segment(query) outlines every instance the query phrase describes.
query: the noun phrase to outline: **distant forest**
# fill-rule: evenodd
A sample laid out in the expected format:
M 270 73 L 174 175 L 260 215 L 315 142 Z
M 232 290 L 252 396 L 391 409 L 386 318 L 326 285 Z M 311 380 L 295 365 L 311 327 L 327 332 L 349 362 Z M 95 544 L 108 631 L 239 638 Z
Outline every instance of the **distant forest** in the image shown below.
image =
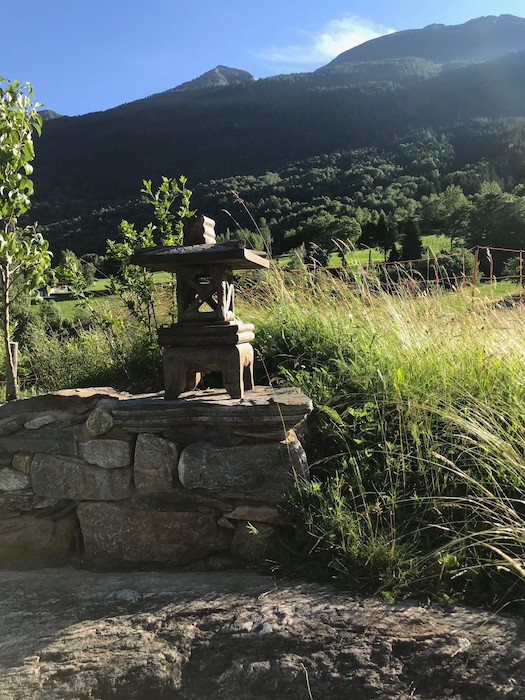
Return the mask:
M 244 237 L 255 247 L 262 247 L 263 242 L 257 235 L 247 209 L 263 233 L 272 237 L 274 254 L 281 254 L 313 242 L 325 250 L 333 247 L 333 238 L 355 245 L 382 247 L 387 252 L 397 240 L 400 245 L 407 222 L 416 219 L 422 232 L 441 231 L 461 243 L 525 248 L 525 118 L 497 119 L 481 118 L 448 130 L 412 129 L 402 137 L 395 137 L 388 147 L 360 148 L 310 157 L 259 175 L 241 175 L 211 180 L 194 186 L 193 207 L 217 220 L 217 233 L 223 237 Z M 150 211 L 140 197 L 109 203 L 103 201 L 82 216 L 86 202 L 76 199 L 56 203 L 37 201 L 32 214 L 39 222 L 52 217 L 51 207 L 60 207 L 61 220 L 42 227 L 56 252 L 68 247 L 78 254 L 105 252 L 107 238 L 115 238 L 122 217 L 143 226 L 151 219 Z M 381 218 L 387 222 L 387 234 L 375 231 Z M 495 214 L 487 218 L 488 196 Z M 239 204 L 239 196 L 246 206 Z

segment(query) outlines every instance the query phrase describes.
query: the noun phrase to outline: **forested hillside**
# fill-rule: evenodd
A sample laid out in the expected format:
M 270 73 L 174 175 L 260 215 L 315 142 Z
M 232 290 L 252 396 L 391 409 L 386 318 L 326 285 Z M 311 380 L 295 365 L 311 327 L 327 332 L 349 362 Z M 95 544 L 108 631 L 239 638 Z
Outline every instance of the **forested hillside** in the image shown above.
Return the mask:
M 283 252 L 309 241 L 321 242 L 334 235 L 356 241 L 366 228 L 387 220 L 389 247 L 406 221 L 417 217 L 424 228 L 451 227 L 451 220 L 434 202 L 453 186 L 457 195 L 473 198 L 492 182 L 515 203 L 522 193 L 525 145 L 525 95 L 522 88 L 525 48 L 525 20 L 504 16 L 474 20 L 458 27 L 433 27 L 385 36 L 356 48 L 314 73 L 284 75 L 256 81 L 246 72 L 220 66 L 184 86 L 104 112 L 46 121 L 37 149 L 35 173 L 36 201 L 31 215 L 41 223 L 55 250 L 67 247 L 80 253 L 104 251 L 106 238 L 115 237 L 117 224 L 124 216 L 140 223 L 145 217 L 137 197 L 143 179 L 185 174 L 195 192 L 193 205 L 217 218 L 219 234 L 250 224 L 243 208 L 234 203 L 230 190 L 238 191 L 257 221 L 270 227 L 276 251 Z M 456 216 L 454 236 L 460 233 L 475 241 L 472 219 Z

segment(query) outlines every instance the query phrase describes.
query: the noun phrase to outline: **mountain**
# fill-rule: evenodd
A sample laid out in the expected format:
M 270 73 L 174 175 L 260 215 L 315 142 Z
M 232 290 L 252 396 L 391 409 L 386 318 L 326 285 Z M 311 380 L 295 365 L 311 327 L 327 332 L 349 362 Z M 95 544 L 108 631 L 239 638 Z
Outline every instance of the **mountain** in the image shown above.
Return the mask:
M 174 91 L 180 92 L 188 90 L 197 90 L 216 87 L 222 87 L 255 80 L 252 74 L 246 71 L 227 67 L 222 65 L 218 65 L 213 69 L 190 81 L 184 83 L 174 89 Z
M 43 121 L 47 121 L 59 118 L 64 116 L 52 110 L 47 109 L 43 109 L 38 111 L 39 114 Z
M 483 17 L 469 21 L 461 25 L 449 26 L 441 24 L 433 24 L 421 29 L 400 31 L 371 40 L 342 53 L 320 71 L 359 61 L 381 61 L 410 56 L 422 58 L 438 63 L 486 61 L 498 58 L 515 51 L 525 50 L 525 19 L 509 15 Z
M 495 119 L 525 116 L 525 94 L 522 87 L 525 70 L 525 50 L 517 51 L 522 37 L 525 45 L 525 19 L 504 16 L 497 18 L 483 18 L 455 27 L 433 26 L 382 37 L 341 55 L 323 70 L 256 80 L 247 72 L 219 66 L 196 79 L 170 90 L 104 112 L 47 121 L 36 145 L 34 217 L 47 228 L 54 248 L 69 246 L 81 251 L 100 249 L 114 231 L 103 231 L 104 212 L 116 212 L 121 203 L 136 198 L 144 178 L 158 181 L 161 176 L 187 175 L 191 186 L 233 176 L 257 176 L 268 171 L 281 172 L 291 163 L 362 148 L 387 149 L 394 140 L 415 129 L 449 130 L 476 118 Z M 429 56 L 414 57 L 417 46 L 427 47 Z M 90 237 L 94 226 L 99 231 L 96 245 Z M 71 236 L 86 237 L 72 245 Z M 398 57 L 403 47 L 409 54 Z M 481 56 L 499 56 L 481 61 Z M 300 196 L 308 200 L 307 189 Z M 508 50 L 500 56 L 504 43 Z

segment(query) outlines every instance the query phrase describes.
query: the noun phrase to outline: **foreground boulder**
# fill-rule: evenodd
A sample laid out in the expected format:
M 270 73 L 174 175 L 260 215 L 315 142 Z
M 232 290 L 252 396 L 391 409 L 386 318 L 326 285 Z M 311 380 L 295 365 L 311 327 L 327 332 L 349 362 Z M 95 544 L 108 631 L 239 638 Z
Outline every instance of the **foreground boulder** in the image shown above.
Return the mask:
M 525 628 L 524 621 L 461 608 L 445 610 L 409 602 L 390 606 L 375 599 L 354 599 L 323 586 L 290 584 L 253 573 L 97 573 L 63 569 L 39 570 L 30 577 L 24 572 L 0 571 L 0 700 L 120 700 L 209 699 L 266 700 L 363 700 L 367 699 L 493 700 L 525 698 Z

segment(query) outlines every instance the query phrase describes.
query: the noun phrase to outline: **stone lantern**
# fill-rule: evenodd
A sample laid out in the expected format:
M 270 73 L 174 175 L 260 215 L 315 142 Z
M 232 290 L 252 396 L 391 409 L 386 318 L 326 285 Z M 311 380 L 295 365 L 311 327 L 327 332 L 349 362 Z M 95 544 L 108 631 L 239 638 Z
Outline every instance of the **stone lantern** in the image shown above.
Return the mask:
M 200 215 L 184 221 L 183 246 L 163 246 L 138 250 L 131 257 L 131 263 L 153 270 L 173 272 L 177 277 L 177 322 L 159 329 L 158 334 L 159 343 L 164 349 L 164 369 L 165 399 L 175 399 L 182 393 L 193 389 L 199 381 L 202 371 L 221 371 L 224 387 L 231 397 L 237 399 L 243 398 L 245 390 L 253 389 L 253 371 L 254 351 L 250 343 L 254 338 L 254 326 L 235 317 L 233 270 L 266 269 L 270 266 L 264 254 L 247 248 L 242 240 L 216 243 L 213 219 Z

